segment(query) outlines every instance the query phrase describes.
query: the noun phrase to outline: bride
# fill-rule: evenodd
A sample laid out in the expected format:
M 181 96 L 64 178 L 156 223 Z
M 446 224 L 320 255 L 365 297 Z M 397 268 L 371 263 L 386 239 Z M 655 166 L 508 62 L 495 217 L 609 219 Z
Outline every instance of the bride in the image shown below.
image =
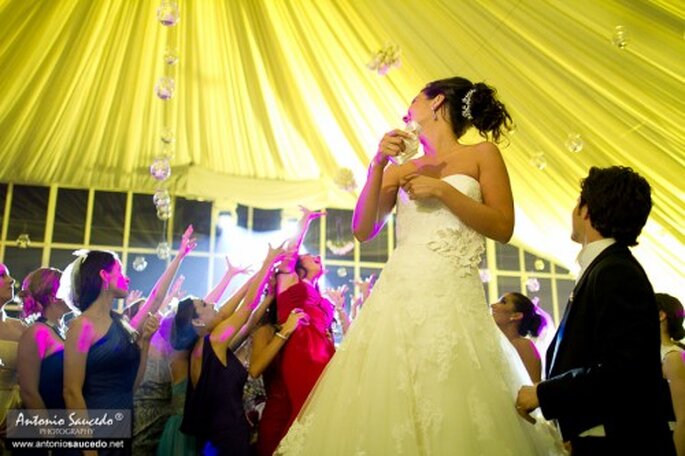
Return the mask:
M 370 297 L 276 453 L 294 455 L 527 455 L 556 453 L 555 443 L 546 426 L 529 424 L 516 413 L 514 400 L 518 387 L 531 382 L 517 354 L 494 324 L 488 310 L 478 270 L 487 237 L 503 243 L 510 239 L 514 225 L 513 200 L 506 166 L 496 145 L 491 141 L 469 146 L 458 141 L 471 126 L 485 138 L 497 142 L 512 120 L 492 87 L 457 77 L 430 82 L 412 101 L 404 121 L 417 123 L 424 156 L 399 164 L 416 138 L 406 131 L 394 130 L 385 134 L 369 167 L 367 181 L 357 202 L 353 219 L 354 234 L 361 242 L 371 238 L 381 229 L 393 207 L 397 206 L 397 245 Z

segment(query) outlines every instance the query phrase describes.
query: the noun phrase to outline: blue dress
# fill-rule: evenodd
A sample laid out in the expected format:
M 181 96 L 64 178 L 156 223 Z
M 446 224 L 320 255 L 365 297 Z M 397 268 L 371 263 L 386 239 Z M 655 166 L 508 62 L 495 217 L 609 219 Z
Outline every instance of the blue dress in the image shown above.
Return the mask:
M 56 351 L 42 360 L 40 368 L 39 387 L 39 393 L 47 409 L 66 409 L 63 393 L 63 370 L 64 349 Z M 43 318 L 39 318 L 37 321 L 50 327 L 57 335 L 60 339 L 64 340 L 63 335 Z
M 107 333 L 92 346 L 87 354 L 86 373 L 83 388 L 83 395 L 88 409 L 133 409 L 133 387 L 138 370 L 141 356 L 140 349 L 135 340 L 124 327 L 118 314 L 111 312 L 112 322 Z

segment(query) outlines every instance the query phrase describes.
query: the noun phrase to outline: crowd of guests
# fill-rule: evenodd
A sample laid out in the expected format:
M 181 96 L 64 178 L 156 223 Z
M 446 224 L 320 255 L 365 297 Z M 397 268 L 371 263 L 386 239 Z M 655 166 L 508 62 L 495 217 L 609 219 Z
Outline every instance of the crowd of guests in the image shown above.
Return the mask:
M 87 417 L 88 409 L 125 409 L 134 411 L 132 453 L 138 455 L 273 454 L 335 351 L 334 325 L 344 337 L 373 286 L 374 276 L 357 283 L 360 295 L 347 303 L 348 286 L 321 291 L 318 284 L 325 270 L 319 257 L 300 253 L 300 246 L 310 222 L 324 213 L 305 210 L 295 235 L 279 247 L 270 247 L 258 270 L 221 305 L 216 305 L 235 276 L 250 274 L 249 268 L 236 266 L 227 261 L 226 272 L 206 297 L 183 296 L 183 275 L 177 275 L 183 261 L 196 245 L 191 226 L 183 235 L 178 252 L 146 297 L 136 291 L 129 291 L 129 281 L 116 254 L 106 251 L 83 251 L 63 272 L 54 268 L 40 268 L 25 276 L 17 297 L 22 304 L 21 319 L 0 314 L 0 418 L 4 435 L 6 412 L 16 407 L 35 410 L 68 409 Z M 664 404 L 670 416 L 678 455 L 685 455 L 685 348 L 679 341 L 685 337 L 683 306 L 675 297 L 660 293 L 656 295 L 661 327 L 663 378 L 667 382 L 671 401 Z M 524 294 L 510 291 L 490 306 L 494 321 L 514 347 L 534 384 L 542 380 L 543 367 L 535 339 L 549 322 L 549 316 Z M 6 265 L 0 264 L 0 303 L 14 301 L 14 282 Z M 127 300 L 122 313 L 113 310 L 117 299 Z M 64 316 L 75 314 L 66 326 Z M 101 450 L 98 454 L 118 454 Z
M 300 246 L 311 221 L 325 214 L 304 209 L 296 234 L 278 247 L 271 247 L 256 273 L 227 261 L 226 273 L 205 297 L 183 296 L 183 276 L 178 274 L 184 258 L 195 248 L 192 226 L 183 234 L 178 252 L 147 295 L 129 288 L 129 280 L 116 253 L 96 250 L 75 252 L 76 259 L 62 271 L 54 268 L 40 268 L 28 274 L 15 297 L 15 281 L 6 265 L 0 264 L 0 303 L 20 302 L 22 318 L 11 318 L 2 309 L 0 323 L 0 420 L 2 424 L 2 455 L 10 449 L 5 447 L 6 411 L 19 408 L 41 411 L 64 408 L 87 418 L 89 409 L 132 410 L 132 447 L 124 451 L 86 451 L 82 454 L 190 455 L 203 454 L 273 454 L 335 350 L 334 328 L 344 334 L 368 296 L 373 278 L 359 282 L 360 296 L 346 305 L 347 287 L 320 291 L 319 282 L 324 270 L 320 257 L 300 253 Z M 222 304 L 217 305 L 235 276 L 251 274 L 247 281 Z M 122 312 L 115 311 L 120 300 L 125 300 Z M 74 454 L 67 451 L 53 450 L 51 454 Z

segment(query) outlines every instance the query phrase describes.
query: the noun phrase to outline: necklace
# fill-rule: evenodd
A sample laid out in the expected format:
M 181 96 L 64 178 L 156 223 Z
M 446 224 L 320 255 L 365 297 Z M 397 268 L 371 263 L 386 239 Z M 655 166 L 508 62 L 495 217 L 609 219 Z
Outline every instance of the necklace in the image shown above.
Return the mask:
M 64 334 L 63 327 L 50 321 L 46 318 L 44 316 L 40 316 L 36 321 L 44 324 L 48 326 L 63 340 L 65 340 L 65 336 Z

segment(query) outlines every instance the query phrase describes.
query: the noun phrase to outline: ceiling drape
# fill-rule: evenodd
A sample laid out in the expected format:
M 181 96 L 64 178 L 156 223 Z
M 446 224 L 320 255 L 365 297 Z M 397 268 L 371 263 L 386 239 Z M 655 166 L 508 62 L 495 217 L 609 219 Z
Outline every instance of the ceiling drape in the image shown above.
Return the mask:
M 0 0 L 0 181 L 150 191 L 156 186 L 147 169 L 160 150 L 160 129 L 166 124 L 176 132 L 169 188 L 178 195 L 208 198 L 228 206 L 238 203 L 271 208 L 308 204 L 312 206 L 353 207 L 355 196 L 334 184 L 340 168 L 350 168 L 361 186 L 368 161 L 384 132 L 398 126 L 409 102 L 427 81 L 457 74 L 494 85 L 516 121 L 516 129 L 501 147 L 511 176 L 517 212 L 516 242 L 571 267 L 578 247 L 569 241 L 570 215 L 580 184 L 590 166 L 629 165 L 646 177 L 653 187 L 654 210 L 636 251 L 658 289 L 679 293 L 684 279 L 685 113 L 685 7 L 680 1 L 398 0 L 179 0 L 181 20 L 172 32 L 155 20 L 160 0 Z M 161 59 L 169 36 L 173 37 L 180 59 L 172 74 L 177 84 L 174 99 L 163 103 L 152 90 L 159 77 L 169 72 Z M 402 64 L 382 76 L 366 67 L 373 53 L 388 45 L 399 45 Z M 627 30 L 627 45 L 622 50 L 611 41 L 617 25 Z M 571 134 L 579 134 L 584 146 L 580 152 L 570 152 L 564 143 Z

